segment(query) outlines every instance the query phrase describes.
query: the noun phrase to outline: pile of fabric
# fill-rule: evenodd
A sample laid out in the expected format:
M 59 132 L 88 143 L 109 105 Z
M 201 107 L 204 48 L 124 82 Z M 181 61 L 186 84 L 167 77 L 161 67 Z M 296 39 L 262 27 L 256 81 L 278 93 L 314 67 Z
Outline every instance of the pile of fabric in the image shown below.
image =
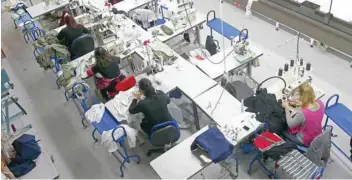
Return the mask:
M 2 136 L 2 141 L 1 164 L 2 162 L 1 171 L 6 178 L 13 179 L 20 177 L 30 172 L 33 168 L 37 167 L 35 162 L 41 153 L 41 149 L 36 140 L 34 135 L 24 134 L 9 144 L 9 140 L 7 136 Z
M 51 59 L 51 57 L 58 57 L 63 58 L 62 64 L 68 63 L 71 58 L 70 52 L 66 46 L 60 44 L 59 40 L 55 37 L 57 37 L 57 33 L 56 31 L 52 31 L 43 36 L 39 37 L 37 41 L 33 42 L 33 45 L 36 50 L 38 54 L 36 57 L 37 62 L 40 66 L 41 67 L 45 69 L 45 70 L 54 68 L 55 65 Z
M 138 131 L 134 129 L 127 125 L 121 124 L 118 129 L 114 132 L 114 136 L 116 140 L 124 136 L 127 136 L 127 142 L 129 146 L 129 148 L 133 148 L 136 146 L 136 142 Z M 101 103 L 99 104 L 93 105 L 85 114 L 86 119 L 91 123 L 96 122 L 94 123 L 99 123 L 102 119 L 105 112 L 105 105 Z M 112 133 L 113 129 L 107 131 L 103 131 L 101 145 L 106 148 L 107 148 L 109 152 L 113 152 L 119 149 L 117 145 L 113 140 Z
M 248 112 L 252 112 L 256 114 L 256 119 L 261 122 L 266 122 L 269 130 L 274 133 L 280 134 L 288 129 L 288 127 L 286 121 L 286 117 L 284 108 L 282 108 L 281 103 L 277 101 L 276 96 L 273 94 L 269 94 L 266 89 L 262 89 L 256 93 L 256 96 L 252 96 L 244 100 L 244 106 L 248 107 L 247 108 L 246 111 Z

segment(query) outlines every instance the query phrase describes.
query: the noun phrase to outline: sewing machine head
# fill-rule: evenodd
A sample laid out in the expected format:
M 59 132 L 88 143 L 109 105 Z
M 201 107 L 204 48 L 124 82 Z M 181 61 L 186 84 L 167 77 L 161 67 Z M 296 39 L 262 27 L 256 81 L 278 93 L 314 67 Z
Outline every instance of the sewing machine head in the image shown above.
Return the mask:
M 181 28 L 183 26 L 189 25 L 189 21 L 191 22 L 195 20 L 196 18 L 196 9 L 192 8 L 194 9 L 189 9 L 182 11 L 179 13 L 173 14 L 170 18 L 170 19 L 172 23 L 175 27 L 176 28 Z
M 296 98 L 298 91 L 297 91 L 300 86 L 305 83 L 310 83 L 312 82 L 312 78 L 309 76 L 305 77 L 300 78 L 286 87 L 283 91 L 283 98 L 288 99 L 286 100 L 293 98 L 291 97 Z
M 233 45 L 234 51 L 237 52 L 235 53 L 240 55 L 242 56 L 246 54 L 247 54 L 248 50 L 248 48 L 249 42 L 247 41 L 240 41 L 242 42 L 235 43 L 234 47 Z
M 123 41 L 119 38 L 115 38 L 115 40 L 112 40 L 115 42 L 109 41 L 112 42 L 106 45 L 107 47 L 107 51 L 111 53 L 112 54 L 116 55 L 120 54 L 124 52 L 124 41 Z

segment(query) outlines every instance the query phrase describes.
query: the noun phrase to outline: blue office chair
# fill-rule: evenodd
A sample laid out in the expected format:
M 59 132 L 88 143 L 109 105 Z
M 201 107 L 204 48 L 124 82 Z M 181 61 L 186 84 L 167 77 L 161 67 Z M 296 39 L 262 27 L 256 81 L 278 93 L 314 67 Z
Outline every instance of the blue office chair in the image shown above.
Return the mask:
M 78 58 L 94 50 L 95 49 L 94 40 L 90 35 L 85 34 L 77 38 L 73 41 L 70 50 L 71 48 L 71 52 L 73 55 L 75 57 L 71 59 L 75 59 Z
M 180 130 L 176 120 L 173 119 L 172 121 L 169 121 L 156 125 L 153 127 L 150 135 L 148 135 L 148 138 L 151 144 L 156 147 L 160 147 L 161 148 L 151 149 L 147 152 L 147 157 L 151 156 L 151 154 L 156 153 L 161 153 L 166 151 L 170 146 L 176 142 L 177 142 L 180 137 Z
M 83 126 L 84 130 L 85 128 L 86 130 L 87 126 L 85 123 L 86 119 L 85 116 L 85 112 L 87 112 L 93 105 L 98 104 L 100 103 L 95 96 L 92 95 L 89 90 L 89 86 L 85 83 L 79 82 L 81 83 L 75 83 L 72 87 L 72 95 L 70 96 L 65 91 L 65 96 L 66 98 L 71 97 L 73 99 L 78 101 L 79 102 L 79 106 L 74 100 L 74 102 L 76 106 L 80 112 L 81 118 L 81 122 Z

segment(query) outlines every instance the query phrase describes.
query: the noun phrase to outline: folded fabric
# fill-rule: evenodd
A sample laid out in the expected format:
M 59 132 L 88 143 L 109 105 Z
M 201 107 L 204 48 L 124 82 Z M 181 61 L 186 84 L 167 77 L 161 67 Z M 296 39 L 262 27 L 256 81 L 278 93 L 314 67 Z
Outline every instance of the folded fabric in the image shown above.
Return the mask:
M 113 104 L 116 111 L 115 112 L 118 118 L 118 119 L 125 120 L 129 122 L 130 122 L 129 114 L 128 109 L 134 97 L 133 95 L 134 89 L 133 87 L 132 89 L 131 89 L 127 91 L 123 91 L 116 95 L 113 100 Z
M 108 131 L 103 131 L 102 136 L 102 140 L 101 144 L 103 147 L 107 147 L 109 152 L 114 152 L 119 149 L 118 148 L 117 144 L 113 140 L 112 133 L 113 129 Z M 127 125 L 119 125 L 125 129 L 127 137 L 127 142 L 129 146 L 129 148 L 134 148 L 136 145 L 136 140 L 138 132 L 138 131 L 134 129 Z M 124 136 L 124 132 L 122 128 L 118 128 L 114 133 L 114 136 L 116 140 Z
M 281 145 L 286 142 L 283 139 L 276 134 L 269 131 L 266 131 L 258 135 L 255 139 L 253 143 L 259 150 L 263 152 L 268 150 L 272 148 L 273 147 Z
M 98 123 L 100 122 L 103 116 L 105 111 L 105 107 L 103 103 L 98 104 L 92 105 L 92 106 L 85 114 L 85 116 L 88 122 L 91 123 L 95 122 Z
M 233 153 L 234 147 L 225 137 L 220 130 L 216 127 L 211 127 L 206 131 L 204 132 L 195 139 L 191 146 L 192 151 L 198 148 L 198 147 L 202 149 L 206 152 L 207 152 L 210 159 L 215 163 L 219 162 L 226 159 L 229 156 Z

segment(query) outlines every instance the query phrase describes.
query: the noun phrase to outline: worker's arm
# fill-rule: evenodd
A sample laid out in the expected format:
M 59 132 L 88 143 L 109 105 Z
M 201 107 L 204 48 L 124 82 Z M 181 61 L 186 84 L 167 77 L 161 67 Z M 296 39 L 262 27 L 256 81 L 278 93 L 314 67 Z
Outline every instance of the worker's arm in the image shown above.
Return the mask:
M 136 114 L 142 112 L 142 106 L 139 104 L 137 99 L 133 99 L 133 100 L 129 108 L 129 113 L 132 114 Z
M 170 102 L 170 97 L 162 91 L 158 90 L 157 89 L 157 94 L 159 94 L 166 103 L 169 104 Z
M 297 126 L 301 124 L 304 124 L 305 120 L 305 117 L 302 111 L 297 112 L 295 116 L 293 118 L 289 110 L 287 109 L 285 109 L 286 117 L 287 124 L 289 128 L 292 128 Z

